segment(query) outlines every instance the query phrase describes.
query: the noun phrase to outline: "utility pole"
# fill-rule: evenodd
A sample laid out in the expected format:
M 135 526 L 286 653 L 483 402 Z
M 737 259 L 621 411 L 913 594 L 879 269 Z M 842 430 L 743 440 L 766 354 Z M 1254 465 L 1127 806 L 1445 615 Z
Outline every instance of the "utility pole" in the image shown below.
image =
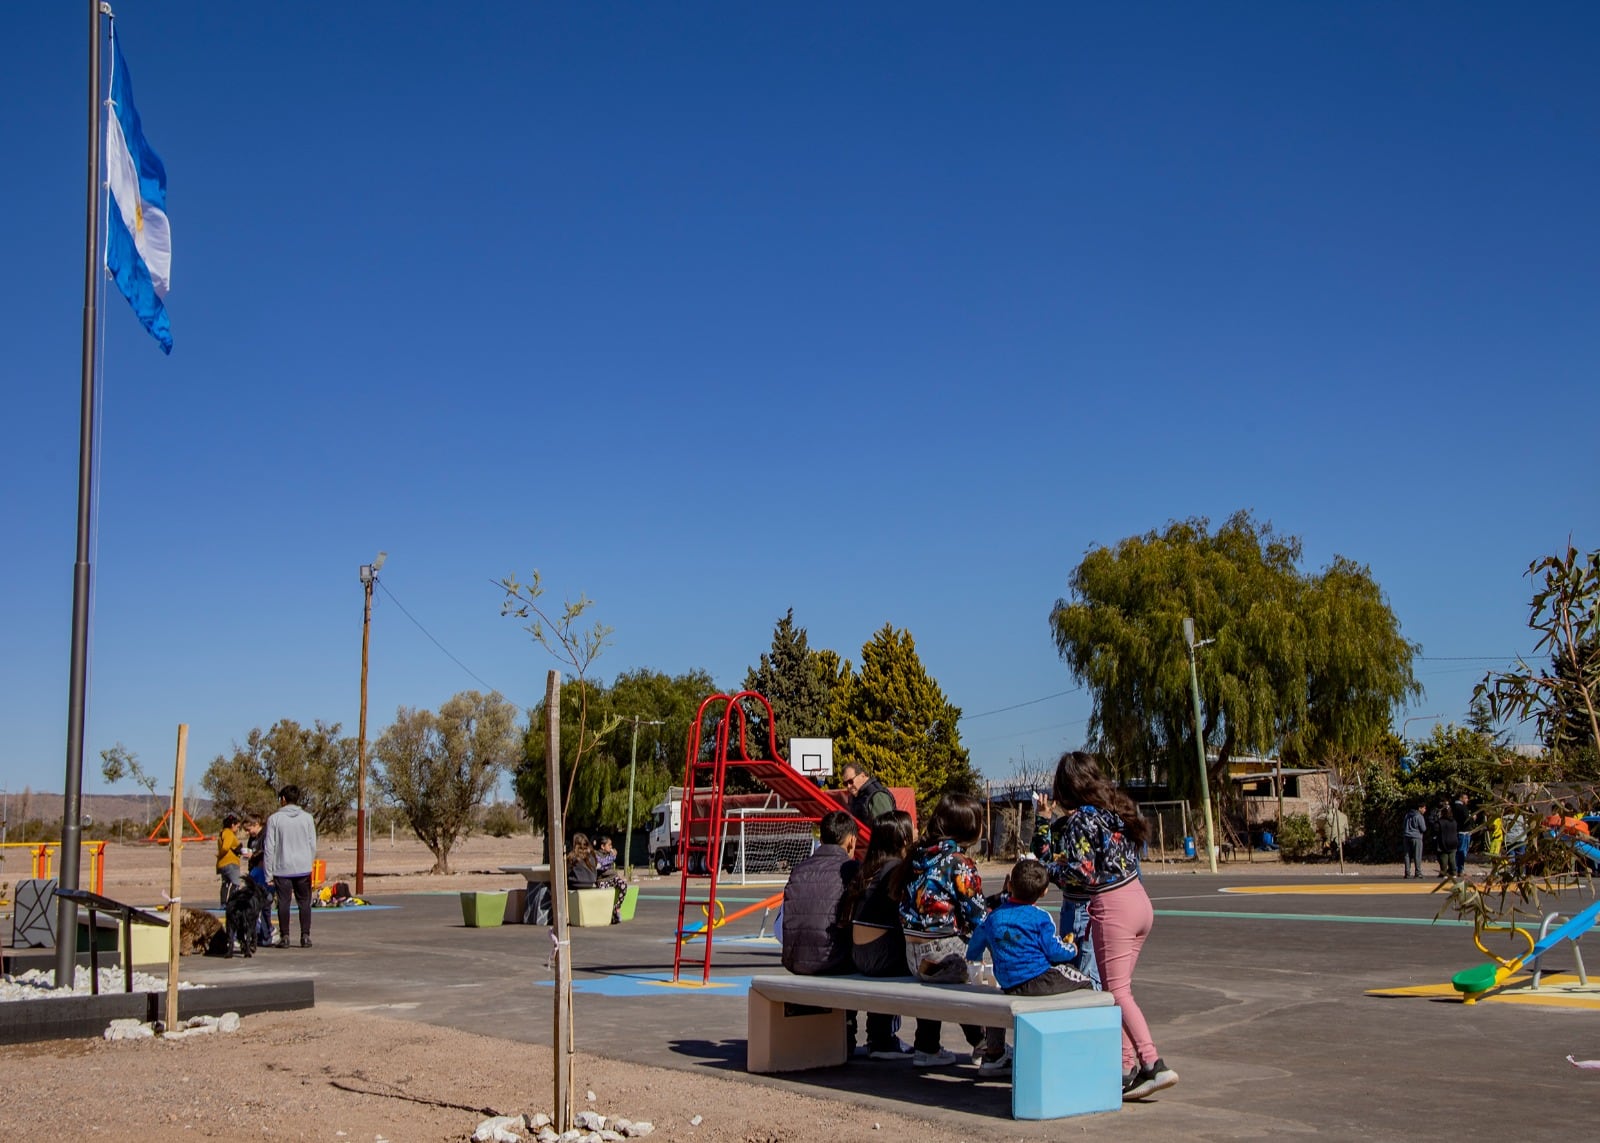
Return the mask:
M 359 566 L 359 576 L 363 586 L 364 602 L 362 633 L 358 742 L 358 800 L 356 822 L 356 896 L 364 896 L 364 864 L 366 841 L 367 740 L 367 704 L 370 626 L 373 592 L 379 572 L 386 558 L 386 552 L 380 551 L 372 564 Z
M 624 845 L 623 865 L 627 872 L 623 875 L 631 880 L 632 875 L 631 856 L 631 839 L 634 828 L 634 803 L 638 729 L 640 725 L 657 726 L 664 725 L 664 720 L 643 720 L 634 715 L 630 761 L 627 827 Z
M 1182 622 L 1190 669 L 1194 725 L 1200 778 L 1209 870 L 1213 874 L 1217 873 L 1217 850 L 1209 788 L 1209 779 L 1203 732 L 1202 704 L 1197 674 L 1196 649 L 1214 641 L 1209 639 L 1196 643 L 1194 619 L 1186 616 Z

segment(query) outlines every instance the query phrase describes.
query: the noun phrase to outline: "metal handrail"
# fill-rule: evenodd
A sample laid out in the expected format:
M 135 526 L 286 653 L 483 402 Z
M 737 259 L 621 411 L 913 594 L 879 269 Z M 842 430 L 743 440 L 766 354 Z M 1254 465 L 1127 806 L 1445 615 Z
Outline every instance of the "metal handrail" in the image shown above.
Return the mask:
M 1571 938 L 1572 950 L 1576 963 L 1580 985 L 1588 986 L 1589 982 L 1579 946 L 1580 937 Z M 1563 915 L 1559 912 L 1553 912 L 1544 917 L 1541 927 L 1539 940 L 1542 943 L 1552 927 Z M 1542 954 L 1533 960 L 1532 990 L 1539 990 L 1543 973 Z

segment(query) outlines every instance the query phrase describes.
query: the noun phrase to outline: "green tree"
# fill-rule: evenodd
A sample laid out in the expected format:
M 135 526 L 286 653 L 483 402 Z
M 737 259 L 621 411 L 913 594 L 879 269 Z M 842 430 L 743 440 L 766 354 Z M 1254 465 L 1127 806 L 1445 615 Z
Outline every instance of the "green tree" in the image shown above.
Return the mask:
M 231 756 L 217 755 L 200 781 L 220 812 L 268 814 L 279 805 L 275 791 L 286 785 L 297 785 L 302 793 L 301 806 L 313 816 L 319 834 L 337 834 L 347 826 L 356 783 L 357 743 L 353 737 L 340 737 L 341 724 L 317 720 L 309 729 L 290 719 L 282 719 L 265 732 L 256 727 L 249 732 L 243 745 L 235 744 Z
M 1394 707 L 1422 693 L 1411 668 L 1420 647 L 1402 638 L 1397 620 L 1367 568 L 1339 556 L 1319 575 L 1300 572 L 1301 543 L 1240 511 L 1213 532 L 1206 518 L 1190 519 L 1090 551 L 1070 576 L 1070 597 L 1056 600 L 1049 622 L 1058 651 L 1075 679 L 1087 685 L 1094 697 L 1089 734 L 1118 776 L 1163 777 L 1178 794 L 1197 793 L 1192 703 L 1182 618 L 1193 616 L 1200 636 L 1212 641 L 1197 652 L 1204 745 L 1215 754 L 1213 788 L 1225 790 L 1229 759 L 1242 754 L 1280 752 L 1287 762 L 1331 765 L 1344 774 L 1385 743 Z
M 593 748 L 574 781 L 575 743 L 563 735 L 561 770 L 562 787 L 571 789 L 569 829 L 621 831 L 626 828 L 628 809 L 628 771 L 633 742 L 632 720 L 638 717 L 638 760 L 634 795 L 636 827 L 645 813 L 665 796 L 669 786 L 682 778 L 685 736 L 700 701 L 718 690 L 710 675 L 700 669 L 673 676 L 644 668 L 619 675 L 611 686 L 587 682 L 587 695 L 579 696 L 577 685 L 562 688 L 563 725 L 577 721 L 580 707 L 586 703 L 590 718 L 605 723 L 615 719 L 620 729 Z M 546 760 L 545 711 L 543 701 L 530 711 L 528 730 L 523 737 L 521 762 L 516 773 L 517 796 L 533 820 L 546 820 Z
M 1460 882 L 1452 888 L 1451 905 L 1461 914 L 1470 915 L 1479 928 L 1492 918 L 1515 918 L 1519 912 L 1538 912 L 1544 873 L 1572 865 L 1572 853 L 1564 841 L 1541 827 L 1542 819 L 1571 792 L 1551 784 L 1585 776 L 1591 751 L 1600 757 L 1600 550 L 1581 553 L 1569 542 L 1565 551 L 1531 562 L 1525 574 L 1536 583 L 1527 623 L 1536 636 L 1534 653 L 1548 657 L 1552 669 L 1542 670 L 1519 658 L 1512 670 L 1489 673 L 1473 693 L 1496 721 L 1531 722 L 1549 747 L 1541 758 L 1524 762 L 1513 781 L 1502 784 L 1493 810 L 1513 829 L 1526 832 L 1526 845 L 1495 859 L 1483 886 Z
M 768 743 L 768 727 L 759 724 L 752 732 L 752 750 L 762 750 L 764 757 L 784 757 L 788 739 L 794 737 L 831 737 L 830 702 L 836 671 L 837 657 L 810 650 L 806 628 L 795 626 L 792 607 L 775 624 L 770 651 L 761 654 L 758 666 L 748 669 L 743 689 L 759 692 L 771 703 L 781 742 Z
M 1593 779 L 1600 776 L 1600 549 L 1582 555 L 1570 543 L 1565 555 L 1552 555 L 1533 562 L 1525 572 L 1529 578 L 1542 577 L 1543 583 L 1532 599 L 1528 627 L 1537 633 L 1535 652 L 1548 656 L 1549 670 L 1537 670 L 1520 658 L 1510 671 L 1490 674 L 1475 691 L 1495 717 L 1533 724 L 1547 748 L 1547 779 Z
M 375 778 L 379 793 L 402 810 L 413 833 L 436 858 L 431 873 L 450 874 L 449 854 L 459 840 L 471 834 L 476 815 L 500 777 L 514 762 L 518 743 L 515 728 L 517 708 L 497 693 L 466 691 L 453 696 L 437 712 L 400 707 L 395 722 L 382 733 L 374 747 Z
M 887 624 L 863 646 L 860 671 L 845 678 L 834 688 L 831 720 L 838 729 L 835 734 L 835 767 L 850 761 L 863 766 L 886 784 L 915 787 L 920 810 L 926 811 L 946 792 L 975 792 L 979 786 L 966 749 L 961 746 L 958 728 L 961 710 L 950 702 L 919 660 L 911 634 Z

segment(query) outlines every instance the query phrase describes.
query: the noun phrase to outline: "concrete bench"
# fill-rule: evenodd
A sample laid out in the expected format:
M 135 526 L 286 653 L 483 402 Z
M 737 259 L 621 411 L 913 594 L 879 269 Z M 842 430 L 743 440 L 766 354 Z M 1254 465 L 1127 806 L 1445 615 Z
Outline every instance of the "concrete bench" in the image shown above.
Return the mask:
M 992 988 L 856 976 L 754 976 L 748 994 L 748 1072 L 769 1074 L 846 1063 L 845 1012 L 854 1010 L 1011 1029 L 1014 1052 L 1012 1114 L 1017 1119 L 1049 1119 L 1121 1108 L 1121 1015 L 1110 994 L 1085 990 L 1051 997 L 1011 996 Z

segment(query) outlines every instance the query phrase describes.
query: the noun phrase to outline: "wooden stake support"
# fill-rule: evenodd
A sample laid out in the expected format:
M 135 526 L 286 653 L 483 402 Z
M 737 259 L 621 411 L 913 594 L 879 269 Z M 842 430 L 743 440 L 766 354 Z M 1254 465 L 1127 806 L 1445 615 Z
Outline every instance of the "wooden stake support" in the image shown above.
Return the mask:
M 550 914 L 555 953 L 554 1021 L 553 1028 L 554 1126 L 558 1133 L 571 1130 L 573 1125 L 571 1060 L 573 1048 L 571 948 L 567 912 L 568 903 L 560 772 L 560 672 L 552 670 L 548 672 L 545 710 L 547 773 L 547 848 L 550 854 Z
M 178 1019 L 178 994 L 182 915 L 181 890 L 181 862 L 184 837 L 180 829 L 173 836 L 170 847 L 169 906 L 169 941 L 168 974 L 165 1010 L 165 1027 L 167 1031 L 176 1031 Z M 187 738 L 189 728 L 187 724 L 178 724 L 175 770 L 172 804 L 169 817 L 174 820 L 181 820 Z M 125 950 L 124 955 L 131 956 L 131 950 Z

